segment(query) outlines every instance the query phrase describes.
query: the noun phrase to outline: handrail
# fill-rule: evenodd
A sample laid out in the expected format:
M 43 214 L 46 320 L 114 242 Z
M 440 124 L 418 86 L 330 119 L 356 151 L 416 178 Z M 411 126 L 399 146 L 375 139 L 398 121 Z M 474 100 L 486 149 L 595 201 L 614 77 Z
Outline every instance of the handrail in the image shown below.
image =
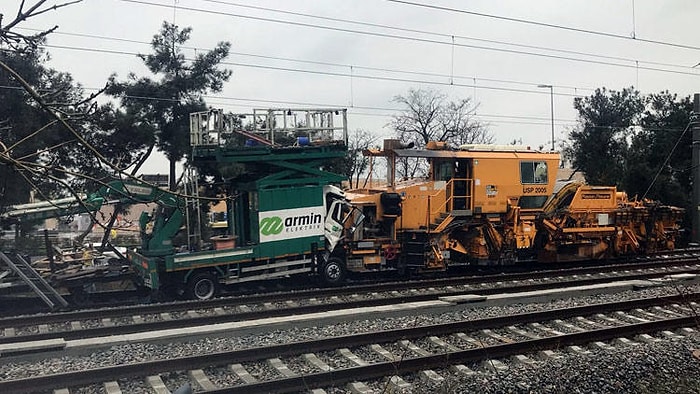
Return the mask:
M 467 201 L 465 205 L 467 209 L 471 209 L 473 189 L 473 179 L 467 178 L 452 178 L 446 181 L 445 188 L 432 195 L 428 196 L 428 205 L 426 215 L 426 228 L 430 228 L 431 219 L 443 211 L 443 207 L 445 212 L 453 210 L 453 202 L 455 198 L 463 198 Z M 454 195 L 454 181 L 464 181 L 467 183 L 466 194 L 464 195 Z M 434 210 L 431 211 L 432 199 L 441 195 L 441 194 L 445 194 L 445 201 Z M 449 197 L 447 197 L 447 191 L 450 191 Z
M 225 113 L 220 109 L 214 109 L 207 111 L 190 113 L 190 146 L 204 148 L 229 146 L 229 144 L 240 144 L 255 143 L 268 146 L 303 146 L 315 143 L 324 145 L 329 143 L 347 145 L 348 141 L 347 122 L 347 110 L 339 108 L 310 108 L 304 109 L 284 108 L 272 108 L 274 109 L 253 110 L 253 113 L 245 113 L 241 114 Z M 230 138 L 233 133 L 244 136 L 245 143 Z M 290 139 L 281 145 L 280 136 L 289 137 L 296 137 Z M 235 146 L 239 148 L 247 145 Z

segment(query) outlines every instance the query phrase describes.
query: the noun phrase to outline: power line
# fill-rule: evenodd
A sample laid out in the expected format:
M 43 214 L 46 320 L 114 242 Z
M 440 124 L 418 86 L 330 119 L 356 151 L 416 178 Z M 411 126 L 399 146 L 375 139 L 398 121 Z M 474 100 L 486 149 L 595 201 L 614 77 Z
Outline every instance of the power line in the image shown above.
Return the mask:
M 400 112 L 406 109 L 395 107 L 356 106 L 348 108 L 343 105 L 336 105 L 324 103 L 280 100 L 267 100 L 254 98 L 202 95 L 202 97 L 208 99 L 207 103 L 225 106 L 232 106 L 233 104 L 226 102 L 220 103 L 212 100 L 239 101 L 250 104 L 253 103 L 260 103 L 280 105 L 282 104 L 296 106 L 306 106 L 334 108 L 347 108 L 350 115 L 358 116 L 387 117 L 395 116 L 395 113 L 370 113 L 358 111 L 359 110 L 376 111 L 387 111 Z M 542 117 L 511 115 L 491 114 L 479 114 L 473 115 L 477 118 L 493 118 L 500 119 L 497 123 L 535 125 L 550 125 L 550 117 Z M 607 129 L 624 129 L 632 127 L 640 127 L 645 130 L 654 131 L 669 131 L 673 130 L 677 131 L 682 129 L 676 128 L 657 128 L 633 124 L 628 127 L 589 125 L 585 125 L 585 127 Z M 146 96 L 125 95 L 130 99 L 134 99 L 175 102 L 180 100 Z M 559 126 L 575 126 L 580 125 L 577 120 L 567 119 L 555 118 Z M 24 91 L 22 87 L 14 86 L 0 85 L 0 89 L 17 90 Z M 82 89 L 90 91 L 99 91 L 101 88 L 82 87 Z M 522 121 L 501 120 L 503 119 L 522 119 Z M 537 120 L 543 120 L 543 122 L 534 122 Z M 532 122 L 523 120 L 533 120 Z
M 334 108 L 342 108 L 342 105 L 329 105 L 325 103 L 275 100 L 268 100 L 243 97 L 215 96 L 211 95 L 201 95 L 207 99 L 208 104 L 231 105 L 230 102 L 219 103 L 211 100 L 238 101 L 246 103 L 251 103 L 255 102 L 269 104 L 278 104 L 309 106 L 322 106 Z M 349 108 L 351 114 L 356 115 L 360 115 L 389 117 L 395 115 L 390 113 L 378 114 L 369 114 L 356 111 L 357 110 L 386 111 L 401 112 L 403 108 L 361 106 Z M 549 120 L 549 118 L 542 118 L 526 116 L 491 114 L 479 114 L 474 117 L 478 117 L 502 119 L 545 120 Z M 146 96 L 126 95 L 125 97 L 130 99 L 160 101 L 175 102 L 180 100 L 174 99 Z M 18 86 L 14 86 L 0 85 L 0 89 L 24 91 L 24 89 Z M 505 123 L 528 124 L 550 124 L 548 123 L 518 122 L 511 121 L 500 121 Z M 99 91 L 100 88 L 83 87 L 84 90 L 91 91 Z M 563 119 L 555 119 L 559 122 L 574 122 L 573 120 Z
M 627 61 L 632 63 L 637 62 L 641 63 L 684 68 L 692 68 L 690 66 L 625 58 L 621 57 L 597 54 L 554 48 L 516 43 L 497 40 L 486 39 L 460 35 L 435 32 L 424 30 L 405 28 L 382 24 L 365 22 L 353 20 L 329 17 L 272 8 L 235 3 L 229 1 L 215 0 L 199 0 L 203 2 L 227 5 L 231 6 L 278 13 L 311 18 L 358 25 L 363 26 L 372 27 L 437 36 L 450 39 L 455 38 L 480 42 L 534 49 L 573 54 L 606 59 L 613 60 Z
M 467 14 L 482 17 L 520 23 L 543 27 L 552 28 L 576 32 L 607 37 L 641 42 L 661 45 L 679 48 L 695 50 L 700 50 L 700 47 L 683 44 L 674 43 L 657 40 L 643 39 L 636 37 L 632 37 L 611 33 L 572 27 L 523 19 L 476 12 L 453 8 L 426 4 L 403 0 L 386 0 L 386 1 L 400 4 L 452 12 Z
M 415 82 L 421 83 L 460 86 L 528 93 L 542 93 L 538 90 L 528 91 L 530 90 L 490 87 L 478 85 L 465 85 L 413 80 L 357 75 L 353 74 L 354 77 L 360 78 Z M 266 100 L 234 97 L 220 96 L 202 95 L 202 98 L 234 101 L 272 103 L 277 104 L 307 105 L 312 106 L 328 106 L 328 103 L 302 102 L 271 100 Z M 278 70 L 314 73 L 319 73 L 327 75 L 336 75 L 348 77 L 350 74 L 336 73 L 327 73 L 303 70 L 244 64 L 242 63 L 231 63 L 221 62 L 225 64 L 250 67 L 261 67 L 270 68 Z M 48 47 L 55 47 L 61 49 L 71 49 L 87 51 L 102 52 L 121 55 L 137 55 L 136 53 L 130 52 L 89 48 L 71 47 L 64 46 L 44 45 Z M 476 116 L 481 117 L 503 119 L 539 119 L 546 120 L 542 118 L 524 116 L 502 115 L 490 114 L 479 114 Z M 180 100 L 174 99 L 147 96 L 138 96 L 128 95 L 124 97 L 132 99 L 167 101 L 173 102 Z M 381 110 L 384 111 L 401 111 L 401 108 L 354 106 L 349 109 Z M 0 86 L 0 89 L 6 89 L 25 90 L 17 86 Z M 499 121 L 503 123 L 530 124 L 541 124 L 539 123 L 527 122 Z M 555 119 L 560 124 L 563 122 L 575 122 L 574 120 L 564 119 Z M 84 90 L 98 91 L 101 88 L 91 88 L 83 87 Z M 578 97 L 580 96 L 560 93 L 554 93 L 557 95 Z M 340 108 L 346 106 L 340 105 L 331 105 L 331 107 L 336 107 Z M 391 115 L 379 115 L 382 116 L 393 116 Z
M 502 91 L 535 94 L 550 94 L 539 90 L 531 90 L 484 85 L 434 81 L 404 78 L 388 77 L 358 74 L 357 73 L 310 70 L 295 68 L 271 66 L 258 64 L 253 64 L 238 62 L 225 62 L 223 61 L 219 63 L 223 65 L 280 71 L 350 78 L 354 78 L 395 82 L 403 82 L 425 84 L 443 86 L 451 86 L 471 88 L 486 90 Z M 63 49 L 122 55 L 138 56 L 138 53 L 125 51 L 58 45 L 51 45 L 45 44 L 44 47 L 50 48 Z M 581 95 L 558 92 L 553 95 L 567 97 L 579 97 Z
M 208 99 L 207 103 L 228 106 L 233 106 L 228 102 L 224 102 L 220 103 L 212 100 L 239 101 L 246 103 L 261 103 L 278 105 L 282 104 L 296 106 L 307 106 L 335 108 L 346 108 L 346 106 L 323 103 L 281 100 L 271 100 L 243 97 L 215 96 L 209 95 L 202 95 L 202 97 Z M 499 120 L 498 123 L 526 124 L 539 125 L 550 125 L 550 117 L 542 117 L 511 115 L 489 114 L 479 113 L 474 116 L 478 118 L 515 119 L 529 120 L 533 120 L 533 122 Z M 388 117 L 395 116 L 395 113 L 370 113 L 357 111 L 357 110 L 378 111 L 390 111 L 399 112 L 406 109 L 395 107 L 356 106 L 347 108 L 350 114 L 354 115 L 380 117 Z M 631 127 L 641 127 L 645 130 L 656 131 L 682 130 L 678 128 L 655 128 L 636 124 L 632 124 L 627 127 L 591 125 L 585 125 L 585 127 L 593 128 L 612 129 L 625 129 Z M 175 102 L 180 100 L 156 97 L 127 95 L 126 98 L 135 99 Z M 558 125 L 571 126 L 579 125 L 578 120 L 570 119 L 554 118 Z M 0 85 L 0 89 L 23 90 L 23 88 L 16 86 L 12 86 Z M 99 88 L 82 87 L 84 90 L 95 91 L 101 90 Z M 537 120 L 543 120 L 543 122 L 535 122 Z
M 496 121 L 495 125 L 504 124 L 512 124 L 527 125 L 548 126 L 550 125 L 549 118 L 546 118 L 547 122 L 523 121 L 501 120 Z M 390 117 L 395 115 L 393 114 L 377 114 L 362 112 L 354 111 L 350 113 L 355 116 L 380 117 Z M 574 126 L 577 124 L 573 122 L 562 122 L 558 125 L 569 126 Z M 503 118 L 510 118 L 511 116 L 504 115 Z M 476 118 L 479 118 L 483 115 L 477 115 Z M 489 115 L 494 117 L 497 115 Z
M 614 66 L 628 68 L 671 73 L 693 76 L 697 77 L 700 75 L 693 72 L 687 72 L 653 67 L 622 64 L 597 60 L 583 59 L 564 56 L 531 52 L 501 48 L 497 48 L 459 43 L 453 43 L 450 41 L 442 41 L 431 39 L 404 36 L 393 34 L 374 32 L 370 32 L 358 30 L 327 26 L 269 18 L 244 15 L 220 11 L 216 11 L 190 7 L 177 6 L 178 9 L 209 14 L 219 15 L 245 19 L 291 25 L 303 27 L 335 31 L 349 33 L 420 42 L 475 49 L 513 54 L 532 56 L 561 60 L 565 60 L 585 63 Z M 159 7 L 172 8 L 173 5 L 160 4 L 142 0 L 119 0 L 124 2 Z
M 230 51 L 229 54 L 271 60 L 277 60 L 327 66 L 338 67 L 348 69 L 351 67 L 357 69 L 395 73 L 419 75 L 446 78 L 466 79 L 502 83 L 506 83 L 529 86 L 536 86 L 540 82 L 529 82 L 492 78 L 486 78 L 471 76 L 455 75 L 418 71 L 365 66 L 359 65 L 355 65 L 299 59 L 241 52 Z M 59 32 L 54 32 L 53 35 L 61 35 L 100 39 L 103 40 L 150 45 L 150 42 L 120 38 L 97 35 L 79 33 Z M 591 91 L 596 90 L 593 88 L 580 87 L 564 85 L 553 85 L 557 88 Z M 208 51 L 212 49 L 197 47 L 183 46 L 180 48 L 197 51 Z M 24 28 L 25 30 L 34 31 L 43 31 L 39 29 Z

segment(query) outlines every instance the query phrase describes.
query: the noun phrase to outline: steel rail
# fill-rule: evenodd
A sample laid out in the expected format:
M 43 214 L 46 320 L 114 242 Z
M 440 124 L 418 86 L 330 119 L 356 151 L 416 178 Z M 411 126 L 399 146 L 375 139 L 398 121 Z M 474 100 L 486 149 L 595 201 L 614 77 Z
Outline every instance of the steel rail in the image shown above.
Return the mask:
M 72 330 L 44 332 L 12 336 L 0 336 L 0 344 L 17 343 L 61 338 L 65 340 L 73 340 L 105 336 L 200 326 L 267 318 L 326 312 L 339 309 L 346 309 L 392 305 L 413 302 L 432 301 L 444 296 L 455 296 L 468 294 L 481 295 L 489 295 L 507 293 L 525 292 L 606 283 L 612 280 L 630 280 L 656 278 L 668 275 L 668 273 L 655 273 L 649 274 L 637 273 L 617 277 L 591 278 L 530 284 L 453 292 L 443 292 L 424 294 L 401 295 L 394 297 L 383 297 L 375 299 L 354 300 L 319 304 L 216 315 L 185 317 L 169 320 L 150 321 L 121 325 L 94 327 Z M 48 324 L 40 317 L 33 317 L 33 325 Z M 103 311 L 92 318 L 118 317 L 122 315 L 111 316 Z M 700 268 L 677 273 L 691 273 L 700 274 Z M 157 313 L 172 312 L 166 308 Z M 63 322 L 72 320 L 60 320 Z M 53 318 L 53 315 L 46 315 Z
M 428 369 L 441 368 L 460 363 L 473 362 L 486 359 L 501 358 L 541 350 L 608 340 L 621 337 L 684 327 L 690 325 L 697 325 L 697 319 L 693 317 L 682 317 L 644 323 L 639 323 L 543 338 L 489 346 L 481 348 L 458 351 L 449 351 L 439 354 L 406 358 L 399 361 L 374 363 L 369 365 L 316 373 L 295 377 L 278 379 L 229 387 L 207 391 L 212 394 L 219 393 L 241 394 L 258 393 L 283 393 L 294 392 L 358 381 L 376 379 L 388 376 L 406 374 Z
M 296 300 L 320 297 L 348 295 L 356 293 L 388 291 L 446 286 L 453 286 L 532 279 L 540 279 L 549 277 L 597 274 L 623 270 L 627 271 L 645 269 L 672 269 L 688 263 L 700 263 L 700 257 L 693 256 L 671 261 L 661 260 L 621 265 L 581 267 L 572 269 L 489 275 L 466 276 L 415 281 L 364 284 L 341 287 L 301 290 L 281 293 L 279 292 L 251 295 L 218 298 L 210 300 L 123 306 L 118 308 L 106 308 L 35 315 L 26 315 L 0 318 L 0 329 L 36 324 L 37 319 L 41 319 L 43 324 L 60 323 L 67 321 L 122 317 L 133 315 L 154 314 L 231 306 L 243 304 L 273 302 L 283 298 L 287 300 Z M 487 288 L 478 291 L 488 292 Z
M 239 350 L 114 366 L 30 377 L 21 379 L 0 381 L 0 393 L 25 393 L 28 387 L 38 391 L 69 387 L 84 386 L 118 379 L 136 377 L 172 371 L 177 371 L 261 360 L 270 358 L 292 356 L 312 352 L 326 351 L 343 347 L 355 347 L 378 343 L 440 335 L 520 324 L 570 318 L 614 311 L 627 310 L 677 303 L 685 303 L 700 300 L 700 292 L 666 297 L 657 297 L 544 311 L 458 322 L 358 334 Z M 513 351 L 529 352 L 538 348 L 549 348 L 582 343 L 613 338 L 643 331 L 648 332 L 700 324 L 699 316 L 691 316 L 590 331 L 524 342 L 520 345 L 516 344 L 493 346 L 475 350 L 468 350 L 400 361 L 401 371 L 413 371 L 431 365 L 443 365 L 447 362 L 471 361 L 478 357 L 499 357 Z M 282 391 L 300 389 L 293 377 L 285 388 L 281 380 L 262 382 L 259 386 L 247 385 L 238 392 L 252 392 L 285 389 Z M 340 371 L 337 375 L 327 374 L 307 375 L 301 379 L 307 384 L 321 385 L 340 381 Z M 356 367 L 346 374 L 354 380 L 382 376 L 389 370 L 382 369 L 382 374 L 371 375 L 374 368 Z M 383 363 L 370 366 L 380 365 L 384 368 L 392 367 L 392 373 L 396 373 L 396 363 Z M 234 392 L 239 386 L 216 392 Z M 425 364 L 427 360 L 437 364 Z M 317 380 L 308 380 L 317 375 Z M 597 333 L 594 338 L 590 333 Z

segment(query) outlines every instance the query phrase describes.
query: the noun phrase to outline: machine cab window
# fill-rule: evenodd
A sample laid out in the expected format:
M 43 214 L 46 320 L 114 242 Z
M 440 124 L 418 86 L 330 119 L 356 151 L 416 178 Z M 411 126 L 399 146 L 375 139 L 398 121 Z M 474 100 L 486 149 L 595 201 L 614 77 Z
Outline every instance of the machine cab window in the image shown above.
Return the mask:
M 521 184 L 548 184 L 548 178 L 547 163 L 543 161 L 529 162 L 531 161 L 525 161 L 520 163 Z

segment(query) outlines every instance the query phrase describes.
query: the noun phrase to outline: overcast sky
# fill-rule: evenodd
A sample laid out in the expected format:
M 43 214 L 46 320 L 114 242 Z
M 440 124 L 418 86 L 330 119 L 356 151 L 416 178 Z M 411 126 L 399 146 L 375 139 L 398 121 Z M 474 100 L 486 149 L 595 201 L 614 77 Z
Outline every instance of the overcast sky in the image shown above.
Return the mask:
M 398 106 L 391 98 L 405 93 L 411 88 L 431 88 L 445 93 L 453 100 L 470 97 L 478 104 L 477 119 L 488 124 L 498 143 L 505 144 L 520 138 L 523 144 L 535 147 L 551 145 L 550 90 L 537 85 L 553 85 L 556 141 L 565 139 L 577 117 L 572 104 L 575 96 L 590 95 L 596 87 L 618 90 L 635 85 L 643 94 L 665 90 L 684 96 L 699 92 L 700 62 L 700 34 L 694 31 L 700 12 L 700 0 L 529 0 L 414 1 L 354 0 L 275 1 L 271 0 L 88 0 L 38 17 L 21 26 L 42 29 L 58 24 L 59 30 L 48 39 L 52 67 L 69 73 L 87 89 L 99 89 L 114 72 L 123 80 L 130 71 L 140 76 L 148 73 L 135 53 L 150 53 L 150 40 L 164 21 L 194 28 L 188 46 L 207 50 L 220 41 L 232 42 L 231 54 L 224 65 L 234 73 L 222 92 L 207 98 L 208 104 L 234 112 L 248 112 L 255 108 L 282 107 L 348 107 L 350 129 L 367 129 L 384 138 L 393 136 L 387 125 Z M 2 0 L 0 14 L 15 15 L 20 0 Z M 167 165 L 163 159 L 150 160 L 147 173 L 167 173 Z M 416 6 L 426 3 L 444 9 Z

